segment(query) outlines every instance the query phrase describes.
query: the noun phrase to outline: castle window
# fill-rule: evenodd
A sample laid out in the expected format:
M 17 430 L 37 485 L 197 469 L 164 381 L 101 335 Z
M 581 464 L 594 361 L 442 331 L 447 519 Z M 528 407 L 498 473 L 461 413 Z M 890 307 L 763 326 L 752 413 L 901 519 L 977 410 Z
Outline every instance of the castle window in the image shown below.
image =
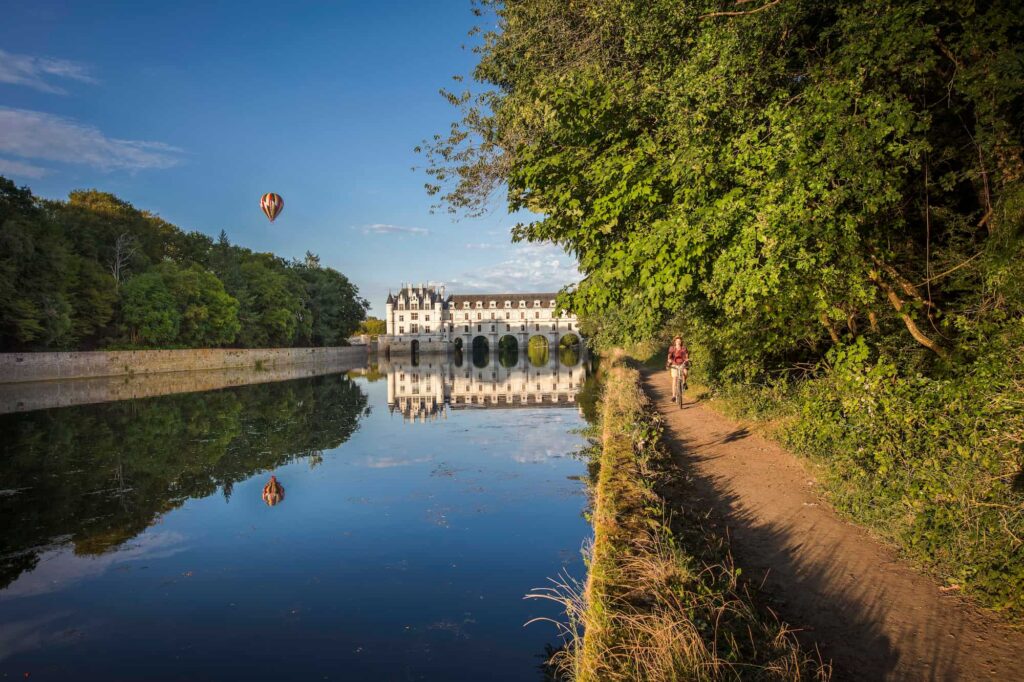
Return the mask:
M 511 308 L 511 302 L 510 300 L 506 300 L 504 303 L 504 307 L 507 308 Z
M 404 315 L 399 315 L 398 318 L 399 321 L 404 321 Z
M 469 325 L 465 325 L 464 331 L 467 333 L 470 331 L 470 327 Z
M 539 319 L 540 315 L 539 311 L 536 311 L 535 314 L 535 319 Z
M 524 300 L 520 300 L 519 302 L 519 306 L 520 308 L 524 308 L 526 307 L 526 303 Z
M 522 312 L 520 314 L 520 319 L 525 319 L 525 314 L 526 313 Z
M 510 311 L 505 313 L 505 318 L 506 320 L 510 319 L 511 315 Z
M 483 319 L 482 318 L 482 313 L 477 312 L 477 320 Z
M 535 308 L 539 308 L 541 304 L 542 303 L 538 300 L 535 300 L 534 302 L 534 306 Z
M 463 303 L 463 308 L 466 309 L 470 308 L 470 303 L 467 301 Z
M 430 318 L 429 314 L 425 314 L 424 317 L 424 321 L 429 321 L 430 319 Z
M 412 320 L 418 320 L 418 313 L 411 313 L 410 318 Z
M 491 308 L 495 308 L 496 306 L 496 302 L 492 300 L 491 302 L 490 300 L 489 307 Z
M 491 312 L 490 317 L 491 320 L 495 319 L 495 313 L 493 312 Z
M 483 305 L 482 301 L 477 301 L 476 304 L 476 308 L 479 309 L 483 307 Z
M 399 334 L 404 334 L 404 326 L 400 326 L 399 329 Z
M 405 308 L 405 304 L 401 302 L 400 302 L 398 306 L 399 311 L 400 310 L 404 310 Z

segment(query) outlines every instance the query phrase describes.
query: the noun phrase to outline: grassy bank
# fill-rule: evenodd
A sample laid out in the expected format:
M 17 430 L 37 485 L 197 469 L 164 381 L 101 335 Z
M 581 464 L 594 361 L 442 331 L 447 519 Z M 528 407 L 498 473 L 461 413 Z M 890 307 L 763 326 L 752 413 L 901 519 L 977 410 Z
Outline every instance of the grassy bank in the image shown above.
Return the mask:
M 594 452 L 597 474 L 593 494 L 594 539 L 587 582 L 581 589 L 562 588 L 549 595 L 567 604 L 573 636 L 557 661 L 564 676 L 577 681 L 766 679 L 775 680 L 825 679 L 829 672 L 799 647 L 793 635 L 768 612 L 759 608 L 740 582 L 740 570 L 732 565 L 725 540 L 694 512 L 669 513 L 666 497 L 678 498 L 684 475 L 671 461 L 661 439 L 662 426 L 640 388 L 638 372 L 615 359 L 611 360 L 601 406 L 600 445 Z

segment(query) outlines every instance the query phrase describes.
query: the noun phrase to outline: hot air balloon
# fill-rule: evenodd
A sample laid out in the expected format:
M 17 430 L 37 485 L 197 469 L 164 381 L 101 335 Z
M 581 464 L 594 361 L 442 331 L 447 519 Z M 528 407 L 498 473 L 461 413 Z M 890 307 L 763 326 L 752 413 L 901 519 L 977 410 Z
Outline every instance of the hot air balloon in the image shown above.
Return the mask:
M 262 494 L 263 501 L 269 506 L 274 506 L 283 500 L 285 495 L 284 487 L 277 481 L 276 476 L 272 475 L 269 481 L 264 487 Z
M 260 202 L 261 209 L 272 223 L 283 209 L 284 203 L 282 197 L 275 193 L 267 193 L 262 196 Z

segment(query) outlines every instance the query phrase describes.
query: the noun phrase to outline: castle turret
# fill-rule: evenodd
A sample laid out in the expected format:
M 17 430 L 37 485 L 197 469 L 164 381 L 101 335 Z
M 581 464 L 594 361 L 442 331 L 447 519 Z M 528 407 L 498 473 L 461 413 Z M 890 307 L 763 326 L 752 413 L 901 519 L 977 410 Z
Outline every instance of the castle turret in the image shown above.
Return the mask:
M 394 298 L 390 290 L 389 291 L 385 307 L 385 312 L 386 334 L 390 335 L 394 334 L 394 317 L 393 313 L 394 305 Z

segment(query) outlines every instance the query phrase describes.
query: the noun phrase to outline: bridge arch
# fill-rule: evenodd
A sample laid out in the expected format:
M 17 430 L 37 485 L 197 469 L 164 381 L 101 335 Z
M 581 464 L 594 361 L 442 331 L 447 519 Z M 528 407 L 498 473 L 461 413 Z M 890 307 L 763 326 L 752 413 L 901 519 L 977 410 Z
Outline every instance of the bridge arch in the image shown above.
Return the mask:
M 507 333 L 500 337 L 498 344 L 499 351 L 508 352 L 518 352 L 519 348 L 519 341 L 512 333 Z
M 558 345 L 561 347 L 572 346 L 582 346 L 582 338 L 575 332 L 570 331 L 562 334 L 562 335 L 559 339 Z
M 529 338 L 527 345 L 527 352 L 530 363 L 536 367 L 543 367 L 548 364 L 550 357 L 550 347 L 549 340 L 541 334 L 535 334 Z

